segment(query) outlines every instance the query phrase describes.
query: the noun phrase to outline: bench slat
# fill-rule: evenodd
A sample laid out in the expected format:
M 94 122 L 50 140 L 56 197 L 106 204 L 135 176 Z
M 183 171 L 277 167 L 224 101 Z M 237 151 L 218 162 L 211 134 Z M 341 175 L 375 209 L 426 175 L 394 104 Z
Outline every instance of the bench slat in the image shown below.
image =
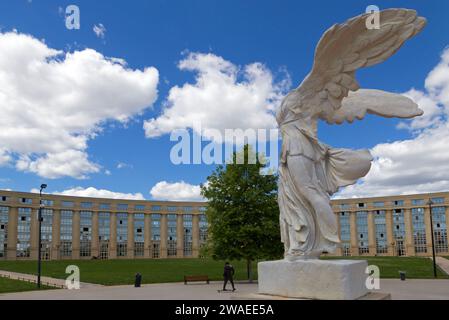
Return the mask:
M 186 285 L 187 283 L 188 282 L 195 282 L 206 281 L 209 285 L 209 277 L 206 275 L 199 275 L 197 276 L 184 276 L 184 281 Z

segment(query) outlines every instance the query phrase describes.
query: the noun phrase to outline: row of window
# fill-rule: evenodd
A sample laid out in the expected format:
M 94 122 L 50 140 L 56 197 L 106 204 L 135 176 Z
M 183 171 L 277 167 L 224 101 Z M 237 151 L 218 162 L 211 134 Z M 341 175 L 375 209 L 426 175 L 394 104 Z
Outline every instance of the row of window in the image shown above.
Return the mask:
M 435 248 L 437 253 L 448 253 L 448 247 L 446 212 L 445 207 L 435 207 L 431 209 L 434 227 Z M 423 208 L 414 208 L 411 210 L 412 228 L 415 253 L 427 253 L 427 242 L 431 240 L 426 239 L 425 213 Z M 393 211 L 393 244 L 396 255 L 401 256 L 406 255 L 405 238 L 406 229 L 405 231 L 404 209 L 397 209 Z M 374 226 L 376 250 L 376 254 L 384 254 L 388 252 L 387 232 L 386 221 L 386 211 L 379 210 L 374 213 Z M 356 227 L 358 246 L 358 255 L 369 254 L 369 248 L 368 211 L 360 211 L 356 213 Z M 343 255 L 351 255 L 350 212 L 342 212 L 339 214 L 340 230 L 340 235 L 342 243 Z
M 128 220 L 131 216 L 134 220 L 134 250 L 133 254 L 137 257 L 144 257 L 145 231 L 145 214 L 139 214 L 117 213 L 116 225 L 117 257 L 124 257 L 128 256 Z M 178 240 L 183 242 L 183 256 L 192 256 L 193 238 L 192 232 L 193 228 L 193 214 L 182 215 L 182 224 L 184 235 L 184 239 L 177 239 L 177 229 L 178 215 L 171 214 L 167 216 L 167 256 L 174 256 L 178 254 L 177 250 Z M 32 210 L 28 208 L 19 208 L 18 216 L 17 257 L 25 258 L 30 256 L 31 218 Z M 72 257 L 73 231 L 73 210 L 62 210 L 60 224 L 60 241 L 59 254 L 60 258 L 68 258 Z M 80 211 L 80 257 L 90 257 L 92 253 L 92 211 Z M 106 260 L 109 256 L 109 248 L 111 221 L 111 212 L 100 212 L 98 216 L 99 258 Z M 53 209 L 42 209 L 42 259 L 50 259 L 53 230 Z M 153 258 L 160 258 L 161 222 L 161 214 L 151 214 L 151 249 Z M 6 256 L 9 207 L 0 207 L 0 258 Z M 200 240 L 200 246 L 207 240 L 207 231 L 208 227 L 206 216 L 202 214 L 199 218 Z
M 181 207 L 177 206 L 167 206 L 167 211 L 172 212 L 182 211 L 187 212 L 192 212 L 195 207 L 189 206 L 185 206 Z M 93 202 L 81 202 L 79 206 L 83 209 L 91 209 L 95 206 Z M 61 201 L 61 206 L 65 208 L 71 208 L 75 207 L 75 202 L 71 201 Z M 99 203 L 98 206 L 100 210 L 111 210 L 112 206 L 110 203 Z M 33 199 L 29 198 L 19 198 L 19 203 L 30 205 L 33 204 Z M 54 207 L 54 200 L 43 199 L 42 204 L 46 207 Z M 117 210 L 126 211 L 131 207 L 127 204 L 117 204 L 116 206 Z M 137 204 L 133 207 L 135 211 L 144 211 L 147 209 L 145 205 L 141 204 Z M 162 206 L 158 205 L 153 205 L 148 208 L 152 211 L 162 211 Z M 10 198 L 2 195 L 0 198 L 0 202 L 7 202 Z M 207 208 L 205 207 L 200 207 L 197 209 L 201 212 L 205 212 Z
M 412 199 L 410 203 L 414 206 L 423 205 L 427 205 L 427 201 L 424 199 Z M 438 205 L 439 204 L 444 204 L 446 198 L 440 197 L 437 198 L 432 198 L 432 204 Z M 394 206 L 403 206 L 405 205 L 405 201 L 403 200 L 396 200 L 391 203 Z M 343 210 L 348 210 L 352 208 L 352 204 L 340 204 L 340 209 Z M 373 207 L 385 207 L 385 202 L 379 201 L 372 203 Z M 357 203 L 356 206 L 358 208 L 367 208 L 369 204 L 365 203 Z

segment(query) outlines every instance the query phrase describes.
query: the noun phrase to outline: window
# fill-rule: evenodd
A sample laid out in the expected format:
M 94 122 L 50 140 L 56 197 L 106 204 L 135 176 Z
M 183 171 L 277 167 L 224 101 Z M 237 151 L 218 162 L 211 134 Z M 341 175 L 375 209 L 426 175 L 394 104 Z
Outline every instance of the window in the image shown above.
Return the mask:
M 161 215 L 159 214 L 152 214 L 151 217 L 151 225 L 152 253 L 152 257 L 155 258 L 159 258 L 160 256 L 160 233 L 161 219 Z
M 117 209 L 123 211 L 127 211 L 128 209 L 128 204 L 118 204 L 117 207 Z
M 193 207 L 189 206 L 185 206 L 184 208 L 183 206 L 183 211 L 186 212 L 192 212 L 193 211 Z
M 144 224 L 145 215 L 143 214 L 134 214 L 134 256 L 139 257 L 143 257 L 144 255 L 144 236 L 145 222 Z
M 366 204 L 364 203 L 358 203 L 358 208 L 365 208 L 366 206 Z
M 393 236 L 395 240 L 395 249 L 396 255 L 401 256 L 405 255 L 405 231 L 404 214 L 404 210 L 400 209 L 395 209 L 393 212 Z
M 445 207 L 433 207 L 432 212 L 434 235 L 435 247 L 436 253 L 447 253 L 448 251 L 447 231 L 446 222 Z
M 386 212 L 384 211 L 378 211 L 374 212 L 374 221 L 376 237 L 376 250 L 377 254 L 383 254 L 388 253 L 387 233 L 386 222 Z
M 425 205 L 425 203 L 424 199 L 412 199 L 412 201 L 411 202 L 413 206 L 416 206 Z
M 89 209 L 93 208 L 93 203 L 91 202 L 82 202 L 81 204 L 81 208 L 85 209 Z
M 206 215 L 200 215 L 199 218 L 199 222 L 200 240 L 200 246 L 204 246 L 207 241 L 208 233 L 208 224 Z
M 69 208 L 75 207 L 74 206 L 74 202 L 70 201 L 62 201 L 61 203 L 62 207 Z
M 117 256 L 120 257 L 126 257 L 127 255 L 127 248 L 128 232 L 127 227 L 128 229 L 128 214 L 126 213 L 118 213 L 117 216 Z
M 5 196 L 0 196 L 0 202 L 7 202 L 9 199 L 9 197 Z
M 350 242 L 351 238 L 350 229 L 350 213 L 348 212 L 341 212 L 340 214 L 339 212 L 340 230 L 340 236 L 342 243 L 342 250 L 343 256 L 349 256 L 351 255 L 350 246 L 351 248 Z
M 167 217 L 167 226 L 168 228 L 167 233 L 168 237 L 167 242 L 167 253 L 168 257 L 172 257 L 177 255 L 177 215 L 175 214 L 169 214 Z
M 73 216 L 73 211 L 63 210 L 61 212 L 60 239 L 60 254 L 61 258 L 72 258 L 72 238 Z
M 54 201 L 53 200 L 43 199 L 42 202 L 43 206 L 46 207 L 52 207 L 54 205 Z
M 32 204 L 33 202 L 31 198 L 20 198 L 19 201 L 20 203 L 25 204 Z
M 207 211 L 207 207 L 201 206 L 203 207 L 199 207 L 199 211 L 202 212 L 206 212 Z
M 349 204 L 340 204 L 340 209 L 343 210 L 347 210 L 351 209 L 351 205 Z
M 136 210 L 134 211 L 145 211 L 145 205 L 135 205 L 134 209 Z
M 42 216 L 41 231 L 41 238 L 42 240 L 41 245 L 41 259 L 44 260 L 49 260 L 51 256 L 52 233 L 53 219 L 53 210 L 49 209 L 42 209 L 41 212 Z
M 92 212 L 88 211 L 81 211 L 80 214 L 80 257 L 90 257 L 91 255 L 92 228 Z
M 395 200 L 397 201 L 393 201 L 393 205 L 396 206 L 404 206 L 404 200 Z
M 7 231 L 8 233 L 9 213 L 9 208 L 7 207 L 0 207 L 0 258 L 2 258 L 6 257 L 7 253 L 7 240 L 8 236 Z
M 157 205 L 153 205 L 151 208 L 152 211 L 161 211 L 161 206 Z
M 99 236 L 100 252 L 99 250 L 100 259 L 108 259 L 109 257 L 109 253 L 110 231 L 110 213 L 108 212 L 99 212 Z
M 31 208 L 19 208 L 18 211 L 17 244 L 17 249 L 16 253 L 18 258 L 30 258 L 30 242 L 31 212 Z
M 102 210 L 110 210 L 111 206 L 109 203 L 100 203 L 99 207 L 101 211 Z
M 384 207 L 385 205 L 385 203 L 383 202 L 374 202 L 373 205 L 375 207 Z
M 439 198 L 432 198 L 432 202 L 435 204 L 444 204 L 445 199 L 441 197 L 437 197 Z
M 172 212 L 176 212 L 178 207 L 174 206 L 168 206 L 167 209 L 167 211 Z
M 361 255 L 369 253 L 368 232 L 368 213 L 365 211 L 361 211 L 356 213 L 356 222 L 357 230 L 358 242 L 359 254 Z
M 192 235 L 193 221 L 193 216 L 191 215 L 184 215 L 183 218 L 184 238 L 184 256 L 187 257 L 192 256 L 192 247 L 193 239 Z
M 418 253 L 427 253 L 427 241 L 426 236 L 425 219 L 424 208 L 413 208 L 411 211 L 412 215 L 413 233 L 415 252 Z

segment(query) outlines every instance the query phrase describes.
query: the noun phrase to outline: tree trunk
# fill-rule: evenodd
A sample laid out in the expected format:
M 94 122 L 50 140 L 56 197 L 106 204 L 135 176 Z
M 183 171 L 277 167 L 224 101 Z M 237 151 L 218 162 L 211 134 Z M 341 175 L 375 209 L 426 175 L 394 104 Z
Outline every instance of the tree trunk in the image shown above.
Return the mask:
M 247 259 L 247 273 L 248 279 L 250 283 L 253 283 L 253 278 L 252 265 L 252 261 L 251 259 Z

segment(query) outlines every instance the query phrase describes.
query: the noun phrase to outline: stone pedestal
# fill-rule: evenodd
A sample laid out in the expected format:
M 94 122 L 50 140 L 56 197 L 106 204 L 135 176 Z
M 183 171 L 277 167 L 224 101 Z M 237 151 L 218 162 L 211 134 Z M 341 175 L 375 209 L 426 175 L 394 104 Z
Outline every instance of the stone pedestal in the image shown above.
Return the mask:
M 285 260 L 265 262 L 259 263 L 258 267 L 259 283 L 259 293 L 268 295 L 295 298 L 327 300 L 353 300 L 358 299 L 368 294 L 368 290 L 365 285 L 368 275 L 364 273 L 368 265 L 366 261 L 336 260 L 324 260 L 312 259 L 310 260 L 300 260 L 292 262 Z

